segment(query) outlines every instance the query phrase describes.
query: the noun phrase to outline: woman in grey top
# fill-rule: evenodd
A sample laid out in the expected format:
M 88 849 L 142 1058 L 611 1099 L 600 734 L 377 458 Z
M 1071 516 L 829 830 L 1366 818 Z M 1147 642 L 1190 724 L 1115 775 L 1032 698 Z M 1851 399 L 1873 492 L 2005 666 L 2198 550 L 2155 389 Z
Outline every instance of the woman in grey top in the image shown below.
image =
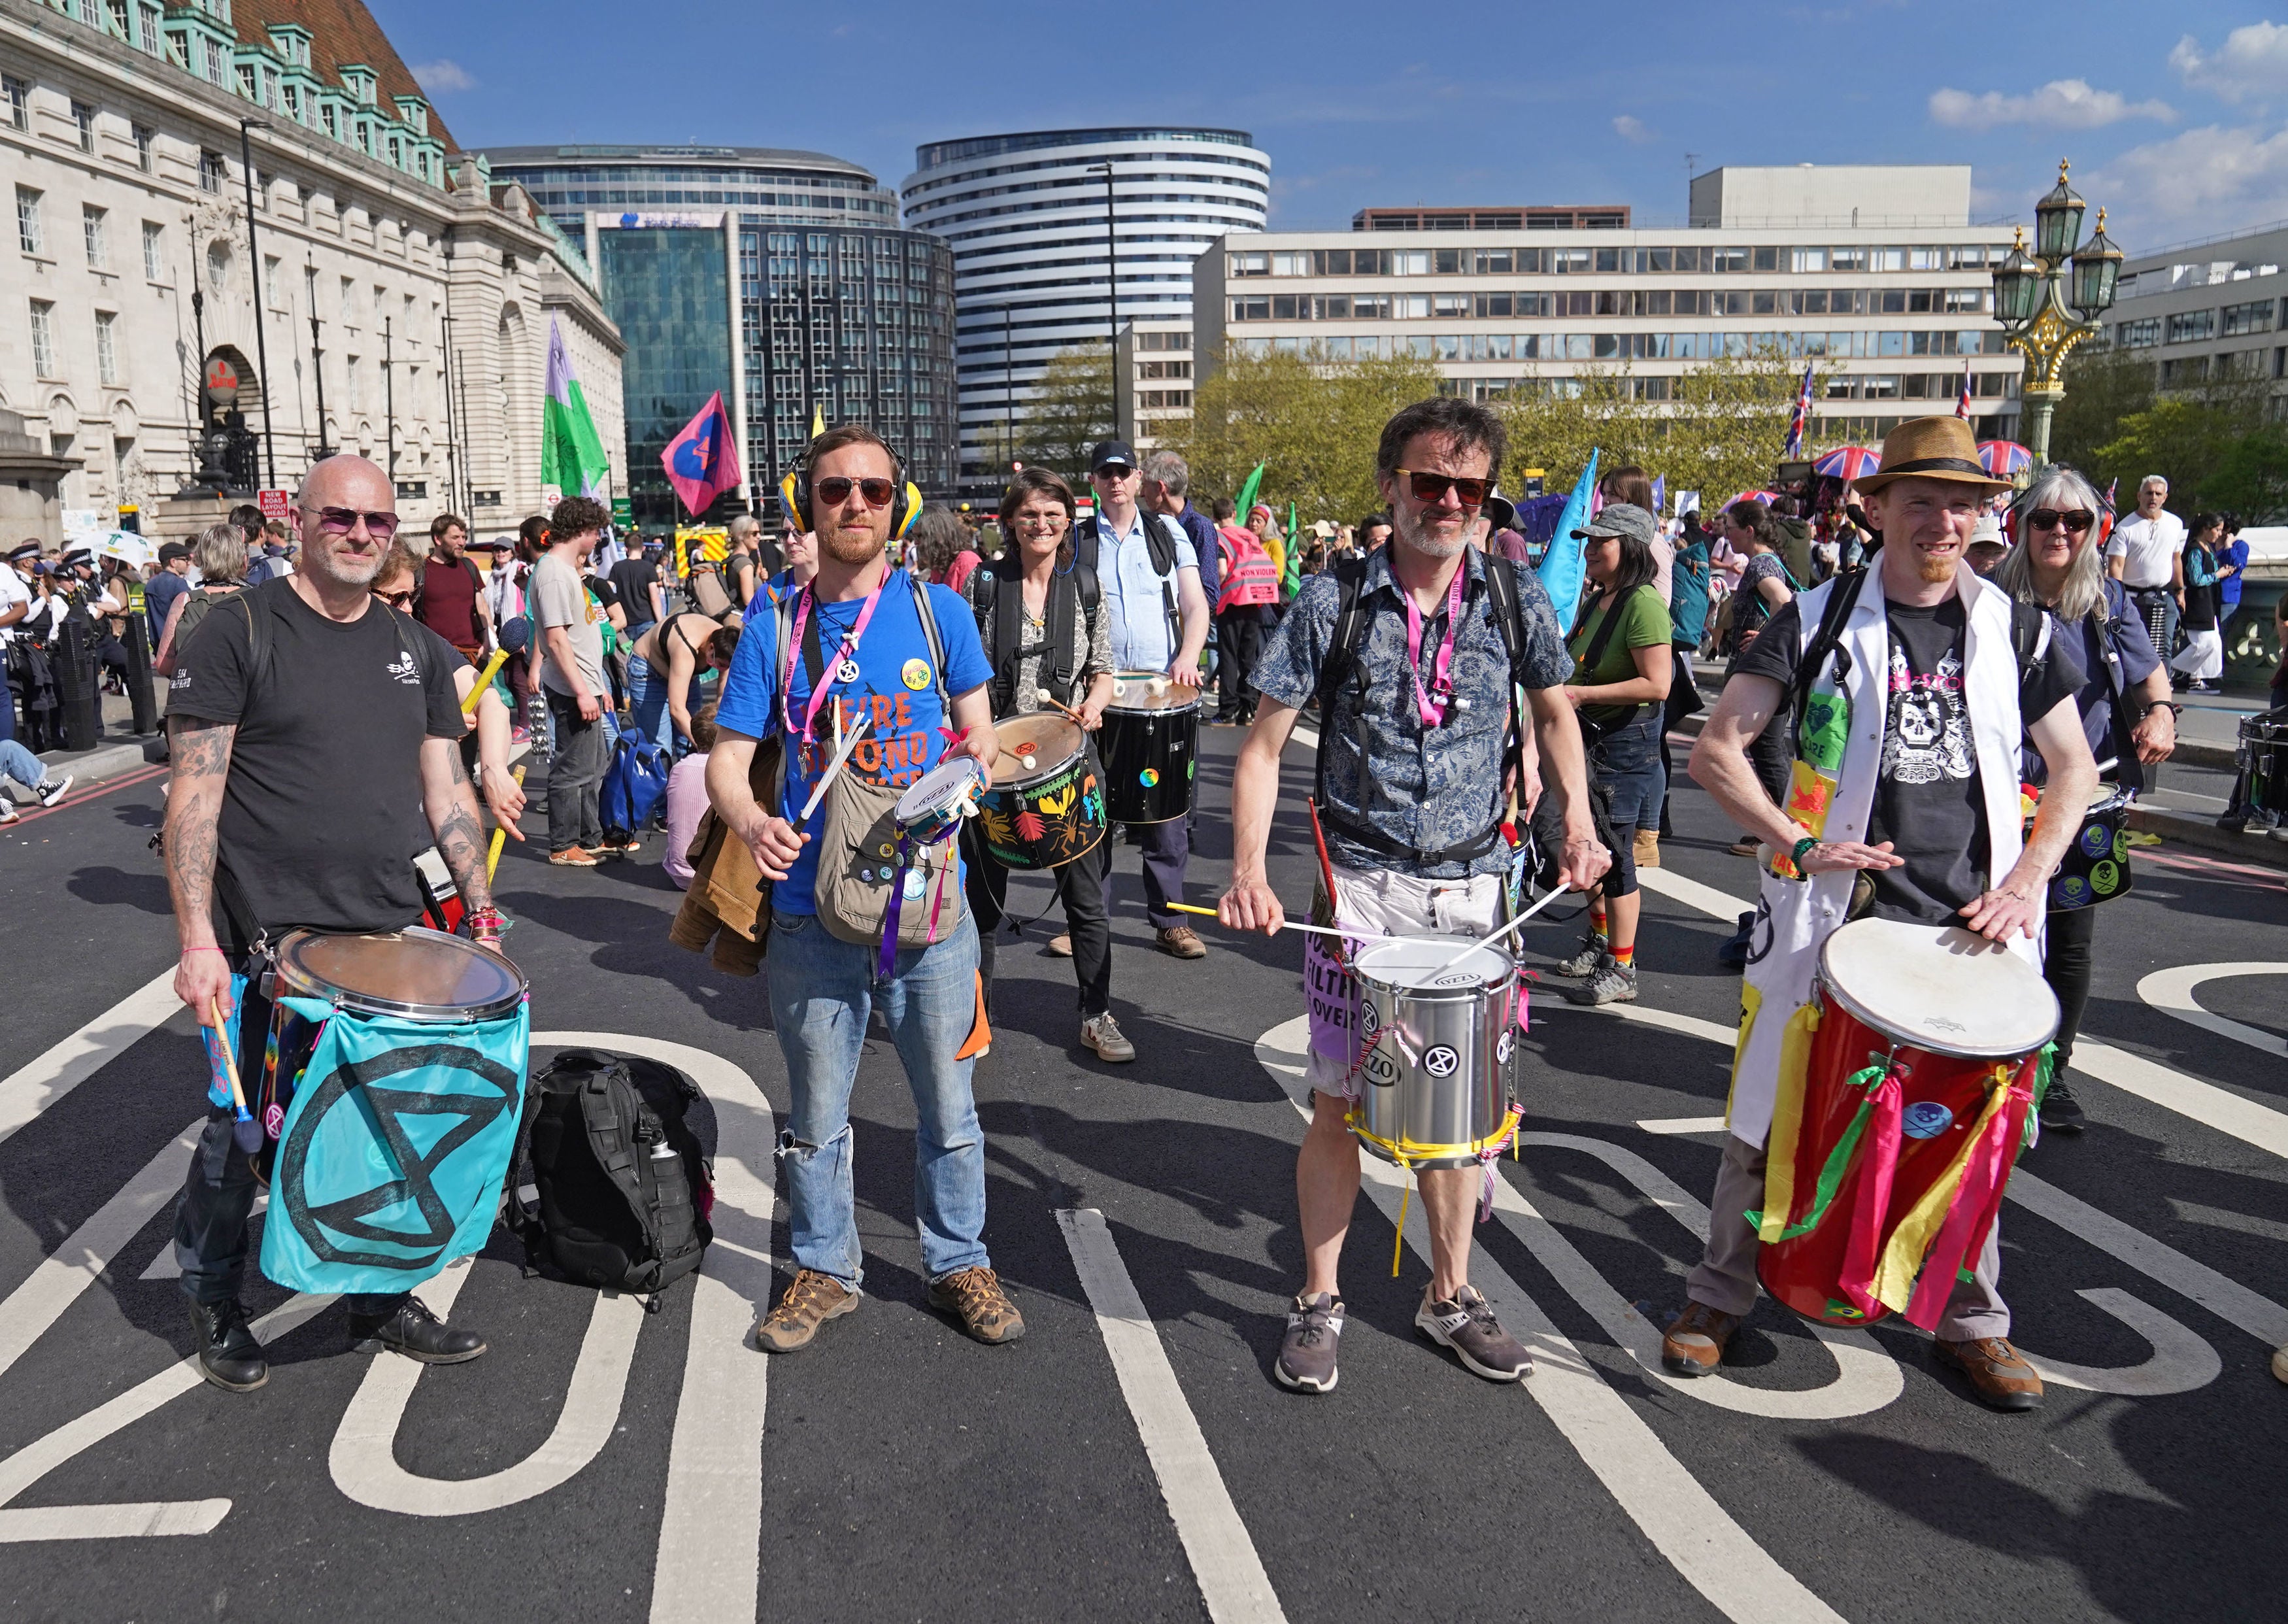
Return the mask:
M 1108 616 L 1100 603 L 1084 602 L 1070 540 L 1076 504 L 1064 480 L 1046 470 L 1029 467 L 1020 472 L 1005 491 L 999 513 L 1003 532 L 1016 543 L 996 564 L 973 570 L 964 592 L 976 613 L 981 644 L 994 672 L 990 695 L 996 720 L 1049 709 L 1041 694 L 1076 713 L 1084 730 L 1094 733 L 1113 695 L 1114 677 Z M 1051 943 L 1051 951 L 1073 956 L 1079 989 L 1082 1045 L 1109 1063 L 1132 1061 L 1136 1052 L 1109 1013 L 1110 941 L 1100 851 L 1093 849 L 1050 871 L 1067 916 L 1069 931 Z M 976 913 L 989 1012 L 997 925 L 1005 910 L 1007 872 L 964 824 L 967 898 Z

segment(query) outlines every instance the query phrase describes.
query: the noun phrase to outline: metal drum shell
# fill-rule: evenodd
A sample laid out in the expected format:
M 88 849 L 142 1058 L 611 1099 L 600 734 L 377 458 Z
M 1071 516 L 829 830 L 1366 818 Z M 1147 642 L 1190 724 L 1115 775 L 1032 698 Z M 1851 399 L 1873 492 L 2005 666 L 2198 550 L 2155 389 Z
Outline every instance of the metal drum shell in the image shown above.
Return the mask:
M 1518 1049 L 1514 1026 L 1520 990 L 1513 961 L 1500 954 L 1505 968 L 1498 981 L 1488 982 L 1481 973 L 1465 985 L 1437 989 L 1403 986 L 1374 974 L 1375 945 L 1355 956 L 1350 969 L 1359 994 L 1359 1037 L 1376 1041 L 1358 1070 L 1358 1098 L 1351 1117 L 1354 1131 L 1369 1152 L 1402 1166 L 1436 1168 L 1472 1166 L 1508 1142 Z M 1427 937 L 1450 951 L 1464 944 L 1459 937 Z
M 329 1002 L 339 1009 L 419 1022 L 463 1023 L 506 1015 L 528 996 L 528 982 L 505 957 L 465 939 L 417 926 L 395 933 L 342 935 L 296 930 L 281 938 L 273 951 L 275 998 L 299 996 Z
M 1170 821 L 1188 815 L 1194 800 L 1199 708 L 1196 700 L 1187 706 L 1154 709 L 1107 707 L 1100 746 L 1105 764 L 1107 812 L 1114 822 L 1138 825 Z
M 2250 807 L 2288 816 L 2288 708 L 2243 717 L 2237 727 L 2237 765 L 2246 776 L 2245 800 Z

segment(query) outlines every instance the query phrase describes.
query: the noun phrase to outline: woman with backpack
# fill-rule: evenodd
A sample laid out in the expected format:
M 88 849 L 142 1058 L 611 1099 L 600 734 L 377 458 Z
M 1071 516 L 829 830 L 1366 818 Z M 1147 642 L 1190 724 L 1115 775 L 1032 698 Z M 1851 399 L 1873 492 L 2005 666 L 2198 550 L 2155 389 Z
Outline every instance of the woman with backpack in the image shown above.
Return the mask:
M 1654 521 L 1645 508 L 1619 502 L 1604 507 L 1582 533 L 1585 577 L 1594 595 L 1587 596 L 1568 645 L 1576 665 L 1565 695 L 1575 706 L 1586 752 L 1592 794 L 1606 803 L 1611 826 L 1612 867 L 1591 894 L 1589 929 L 1580 953 L 1555 967 L 1553 974 L 1583 982 L 1564 995 L 1578 1006 L 1635 1000 L 1638 995 L 1634 959 L 1641 906 L 1634 857 L 1635 832 L 1656 824 L 1667 783 L 1660 753 L 1665 703 L 1672 680 L 1670 613 L 1658 591 Z
M 154 670 L 162 676 L 172 676 L 175 669 L 175 655 L 193 629 L 218 600 L 235 594 L 244 586 L 249 561 L 242 533 L 234 526 L 219 522 L 203 530 L 192 545 L 194 568 L 200 577 L 195 586 L 179 597 L 170 611 L 154 661 Z
M 2213 513 L 2197 514 L 2186 543 L 2183 556 L 2183 589 L 2179 598 L 2181 611 L 2179 625 L 2185 644 L 2170 662 L 2171 669 L 2181 678 L 2181 691 L 2200 694 L 2220 694 L 2223 663 L 2220 627 L 2220 581 L 2216 549 L 2225 530 L 2222 515 Z
M 1732 612 L 1718 652 L 1732 659 L 1749 648 L 1775 614 L 1791 601 L 1799 586 L 1781 554 L 1784 538 L 1762 501 L 1751 498 L 1733 504 L 1721 516 L 1726 539 L 1746 561 L 1728 601 Z M 1777 715 L 1759 736 L 1750 753 L 1760 783 L 1776 806 L 1784 800 L 1790 768 L 1788 717 Z M 1744 836 L 1727 849 L 1735 856 L 1755 856 L 1759 846 L 1752 838 Z

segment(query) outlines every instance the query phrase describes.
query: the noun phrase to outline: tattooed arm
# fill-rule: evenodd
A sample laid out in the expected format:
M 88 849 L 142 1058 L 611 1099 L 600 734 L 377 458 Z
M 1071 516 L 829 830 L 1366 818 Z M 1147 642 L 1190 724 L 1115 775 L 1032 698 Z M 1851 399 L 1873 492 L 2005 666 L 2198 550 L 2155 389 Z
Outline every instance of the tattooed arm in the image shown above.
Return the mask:
M 176 995 L 204 1022 L 212 1018 L 212 1005 L 227 1019 L 232 1005 L 228 962 L 218 950 L 212 925 L 213 887 L 217 859 L 217 831 L 236 726 L 188 716 L 170 719 L 171 773 L 165 811 L 163 848 L 181 951 L 174 982 Z
M 492 906 L 486 874 L 486 844 L 473 789 L 464 769 L 457 741 L 428 736 L 421 743 L 419 764 L 424 808 L 438 849 L 467 909 L 473 911 Z

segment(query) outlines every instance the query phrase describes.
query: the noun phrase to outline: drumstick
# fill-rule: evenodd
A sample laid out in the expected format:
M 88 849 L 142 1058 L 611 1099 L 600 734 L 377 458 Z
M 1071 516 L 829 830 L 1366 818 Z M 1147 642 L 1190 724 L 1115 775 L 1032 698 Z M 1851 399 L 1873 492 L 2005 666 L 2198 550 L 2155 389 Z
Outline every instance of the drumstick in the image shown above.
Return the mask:
M 1084 728 L 1087 725 L 1085 719 L 1079 712 L 1054 699 L 1050 690 L 1044 689 L 1035 690 L 1037 701 L 1061 712 Z
M 838 750 L 825 769 L 796 821 L 798 829 L 806 824 L 817 807 L 832 779 L 842 768 L 871 722 L 872 712 L 870 708 L 862 711 L 856 723 L 844 738 Z
M 1487 936 L 1467 944 L 1449 959 L 1434 967 L 1433 974 L 1451 967 L 1475 949 L 1490 946 L 1514 931 L 1559 896 L 1565 894 L 1563 888 L 1554 888 L 1542 898 L 1508 924 Z
M 240 1077 L 227 1028 L 221 1018 L 218 997 L 211 999 L 209 1013 L 217 1052 L 221 1055 L 236 1118 L 233 1128 L 234 1142 L 242 1151 L 250 1156 L 260 1150 L 263 1142 L 262 1127 L 252 1119 L 246 1104 Z
M 487 864 L 487 882 L 490 885 L 508 837 L 508 828 L 504 823 L 497 823 L 490 842 Z M 526 775 L 526 766 L 520 765 L 512 770 L 512 781 L 520 787 Z
M 1370 932 L 1348 930 L 1283 921 L 1281 929 L 1325 935 L 1345 940 L 1362 942 L 1398 941 L 1405 938 Z M 1188 904 L 1168 904 L 1168 907 L 1172 911 L 1220 919 L 1216 910 Z
M 504 649 L 496 651 L 480 672 L 468 697 L 461 702 L 461 710 L 465 715 L 473 715 L 481 699 L 508 657 L 507 652 Z

